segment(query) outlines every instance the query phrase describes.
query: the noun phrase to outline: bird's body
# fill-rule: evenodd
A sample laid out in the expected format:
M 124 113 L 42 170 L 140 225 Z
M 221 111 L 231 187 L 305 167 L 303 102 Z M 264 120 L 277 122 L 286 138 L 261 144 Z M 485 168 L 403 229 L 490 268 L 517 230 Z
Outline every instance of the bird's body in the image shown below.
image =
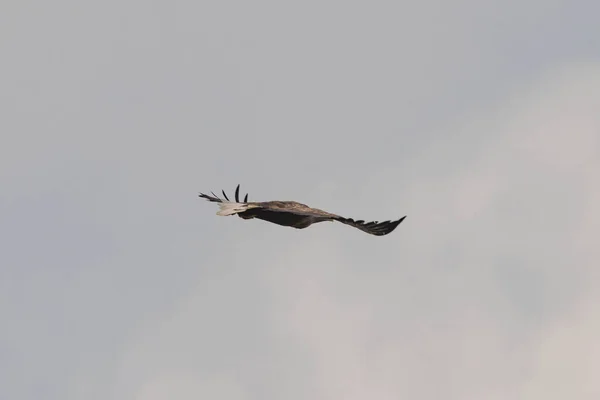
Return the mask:
M 391 232 L 403 221 L 405 217 L 395 221 L 385 221 L 380 223 L 376 221 L 366 223 L 361 220 L 357 221 L 334 214 L 293 201 L 247 202 L 248 194 L 241 203 L 239 199 L 239 184 L 235 192 L 235 202 L 230 201 L 223 190 L 224 199 L 220 198 L 213 193 L 213 196 L 206 195 L 201 193 L 199 196 L 213 202 L 219 203 L 220 209 L 217 215 L 225 216 L 237 214 L 240 218 L 247 219 L 251 219 L 256 218 L 280 225 L 303 229 L 315 223 L 326 221 L 337 221 L 357 228 L 367 233 L 379 236 L 385 235 Z
M 249 209 L 242 213 L 238 214 L 241 218 L 246 219 L 256 218 L 265 220 L 283 226 L 289 226 L 300 229 L 305 228 L 314 223 L 325 221 L 333 221 L 336 216 L 321 210 L 310 207 L 304 204 L 293 201 L 268 201 L 270 202 L 249 203 Z

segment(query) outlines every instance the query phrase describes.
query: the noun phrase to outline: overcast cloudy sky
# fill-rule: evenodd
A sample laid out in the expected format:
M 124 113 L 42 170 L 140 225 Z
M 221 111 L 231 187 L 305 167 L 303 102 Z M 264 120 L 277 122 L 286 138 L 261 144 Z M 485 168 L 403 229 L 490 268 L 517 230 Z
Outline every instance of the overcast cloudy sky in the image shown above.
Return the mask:
M 585 0 L 453 1 L 307 1 L 291 3 L 268 1 L 7 1 L 0 8 L 0 398 L 9 400 L 313 399 L 580 400 L 600 398 L 600 208 L 600 3 Z M 232 190 L 239 182 L 252 200 L 296 200 L 349 217 L 378 221 L 409 215 L 394 233 L 378 238 L 340 224 L 321 223 L 304 230 L 216 216 L 217 207 L 197 198 L 198 191 Z

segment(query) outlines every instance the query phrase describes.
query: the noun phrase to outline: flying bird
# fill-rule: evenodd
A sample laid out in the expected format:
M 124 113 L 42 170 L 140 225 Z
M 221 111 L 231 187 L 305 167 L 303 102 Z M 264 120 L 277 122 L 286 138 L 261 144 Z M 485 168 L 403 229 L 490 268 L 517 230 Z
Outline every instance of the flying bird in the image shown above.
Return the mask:
M 256 218 L 280 225 L 301 229 L 306 228 L 315 223 L 326 221 L 337 221 L 347 225 L 352 226 L 372 235 L 381 236 L 391 233 L 407 216 L 394 221 L 377 222 L 379 221 L 368 222 L 347 218 L 334 214 L 293 201 L 248 202 L 248 194 L 246 194 L 243 201 L 239 201 L 239 190 L 239 183 L 235 191 L 235 201 L 231 201 L 223 190 L 223 199 L 211 192 L 212 196 L 200 193 L 199 197 L 218 204 L 220 209 L 216 214 L 222 216 L 237 215 L 243 219 L 251 219 Z

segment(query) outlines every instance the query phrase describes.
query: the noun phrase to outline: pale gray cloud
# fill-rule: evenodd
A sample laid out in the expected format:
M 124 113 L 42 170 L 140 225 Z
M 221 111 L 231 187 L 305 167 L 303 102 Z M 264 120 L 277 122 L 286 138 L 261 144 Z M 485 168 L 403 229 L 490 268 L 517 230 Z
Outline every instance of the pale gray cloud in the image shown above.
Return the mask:
M 334 398 L 499 399 L 596 399 L 600 391 L 597 381 L 599 319 L 593 311 L 598 298 L 600 172 L 600 67 L 596 43 L 598 6 L 584 2 L 439 2 L 403 3 L 311 2 L 293 6 L 272 2 L 148 3 L 131 1 L 90 5 L 66 1 L 45 5 L 10 1 L 0 16 L 2 137 L 0 152 L 0 320 L 0 397 L 14 399 L 156 399 L 173 398 L 276 399 Z M 339 224 L 320 224 L 302 232 L 259 222 L 215 217 L 216 207 L 196 198 L 197 191 L 232 189 L 239 181 L 252 199 L 294 199 L 351 217 L 381 219 L 409 216 L 392 235 L 378 239 Z

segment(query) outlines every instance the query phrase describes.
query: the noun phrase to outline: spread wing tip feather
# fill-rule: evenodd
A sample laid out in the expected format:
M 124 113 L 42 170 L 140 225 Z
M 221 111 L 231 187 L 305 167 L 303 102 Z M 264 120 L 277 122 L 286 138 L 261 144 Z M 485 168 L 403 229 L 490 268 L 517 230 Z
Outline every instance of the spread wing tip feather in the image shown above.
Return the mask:
M 213 192 L 211 191 L 212 196 L 204 194 L 204 193 L 199 192 L 199 197 L 206 199 L 209 201 L 214 202 L 222 203 L 224 200 L 222 199 Z M 235 191 L 235 201 L 236 203 L 240 203 L 239 198 L 239 190 L 240 186 L 239 183 Z M 231 202 L 224 190 L 222 190 L 222 194 L 224 198 L 227 202 Z M 246 194 L 242 203 L 247 203 L 248 201 L 248 194 Z
M 338 220 L 343 223 L 352 226 L 372 235 L 381 236 L 386 235 L 390 233 L 395 230 L 398 225 L 407 217 L 405 216 L 395 221 L 385 221 L 381 222 L 375 221 L 365 223 L 364 220 L 359 220 L 355 221 L 351 218 L 346 218 L 340 217 Z

